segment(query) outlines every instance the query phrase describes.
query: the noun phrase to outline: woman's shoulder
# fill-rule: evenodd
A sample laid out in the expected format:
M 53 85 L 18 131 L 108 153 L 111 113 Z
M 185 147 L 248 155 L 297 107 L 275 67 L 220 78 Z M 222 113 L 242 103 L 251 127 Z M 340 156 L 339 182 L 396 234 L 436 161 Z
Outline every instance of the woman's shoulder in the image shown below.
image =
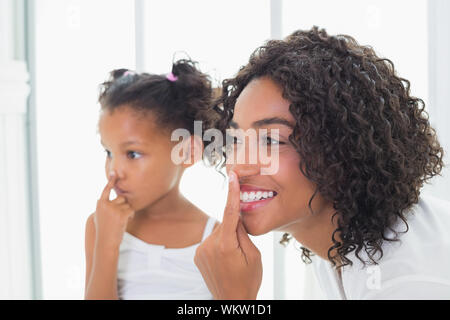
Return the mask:
M 409 249 L 416 250 L 423 246 L 430 247 L 430 245 L 440 246 L 446 244 L 450 244 L 450 233 L 447 232 L 450 228 L 450 202 L 433 196 L 428 194 L 424 194 L 419 197 L 418 203 L 414 204 L 404 215 L 406 222 L 400 219 L 397 220 L 392 229 L 385 232 L 385 237 L 390 239 L 395 238 L 395 232 L 397 232 L 399 241 L 395 242 L 384 241 L 384 245 L 388 251 L 392 246 L 398 250 L 404 250 Z
M 405 215 L 407 227 L 407 230 L 401 230 L 400 225 L 406 226 L 403 222 L 399 222 L 396 226 L 400 226 L 395 230 L 401 231 L 407 231 L 400 235 L 400 240 L 406 242 L 405 248 L 412 245 L 416 248 L 435 246 L 450 245 L 450 233 L 447 231 L 450 230 L 450 202 L 433 196 L 429 194 L 424 194 L 419 197 L 418 203 L 411 207 L 411 209 Z
M 407 228 L 403 220 L 397 223 L 394 229 L 399 232 L 397 241 L 388 241 L 384 240 L 382 245 L 383 255 L 377 260 L 377 264 L 365 264 L 360 261 L 353 252 L 348 256 L 354 265 L 344 267 L 344 282 L 350 298 L 358 299 L 368 294 L 373 295 L 388 289 L 413 286 L 419 283 L 446 286 L 450 292 L 450 240 L 450 202 L 428 195 L 424 195 L 419 198 L 418 203 L 412 207 L 406 215 Z M 367 257 L 362 249 L 359 255 L 363 260 Z M 393 238 L 394 232 L 389 232 L 386 237 Z
M 432 195 L 428 193 L 424 193 L 419 197 L 419 201 L 417 205 L 411 209 L 412 211 L 425 212 L 426 214 L 435 216 L 435 218 L 440 220 L 445 223 L 450 223 L 450 201 L 439 198 Z

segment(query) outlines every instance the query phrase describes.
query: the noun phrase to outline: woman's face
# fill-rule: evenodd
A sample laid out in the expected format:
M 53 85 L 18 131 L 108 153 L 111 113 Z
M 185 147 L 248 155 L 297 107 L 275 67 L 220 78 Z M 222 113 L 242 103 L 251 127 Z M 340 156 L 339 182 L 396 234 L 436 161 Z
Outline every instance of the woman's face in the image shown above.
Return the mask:
M 262 166 L 260 156 L 257 157 L 258 161 L 241 163 L 227 164 L 227 173 L 231 168 L 238 174 L 241 187 L 241 218 L 249 234 L 256 235 L 261 235 L 273 230 L 292 232 L 297 225 L 307 226 L 328 206 L 318 193 L 310 205 L 315 214 L 312 215 L 308 206 L 309 201 L 314 193 L 315 185 L 304 177 L 299 168 L 300 157 L 288 138 L 292 132 L 296 121 L 289 110 L 290 103 L 282 97 L 282 91 L 270 78 L 262 77 L 251 81 L 244 89 L 236 101 L 231 127 L 244 130 L 255 129 L 258 136 L 258 140 L 266 142 L 269 153 L 273 156 L 278 151 L 278 170 L 270 174 L 261 174 L 261 168 L 267 167 L 265 161 Z M 244 193 L 245 190 L 249 196 L 251 191 L 256 192 L 273 192 L 274 197 L 266 199 L 249 201 Z M 235 153 L 245 152 L 247 161 L 249 158 L 249 144 L 245 142 L 245 146 L 234 146 Z M 274 129 L 278 129 L 279 139 L 275 141 L 270 139 Z M 266 129 L 268 138 L 263 138 L 260 129 Z M 231 128 L 230 135 L 236 136 Z
M 99 129 L 102 144 L 106 152 L 105 172 L 107 176 L 110 171 L 115 171 L 118 177 L 115 187 L 115 192 L 124 196 L 135 211 L 141 210 L 164 196 L 177 184 L 182 173 L 182 167 L 171 162 L 171 152 L 174 145 L 169 135 L 155 125 L 151 114 L 138 113 L 127 106 L 121 106 L 113 111 L 103 110 L 99 120 Z

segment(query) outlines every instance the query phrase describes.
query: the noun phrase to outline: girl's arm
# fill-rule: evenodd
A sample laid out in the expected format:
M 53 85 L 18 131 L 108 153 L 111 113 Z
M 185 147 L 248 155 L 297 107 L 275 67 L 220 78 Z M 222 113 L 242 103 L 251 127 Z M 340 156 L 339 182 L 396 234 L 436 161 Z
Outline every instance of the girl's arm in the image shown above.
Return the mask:
M 95 233 L 94 214 L 89 216 L 86 225 L 85 243 L 86 263 L 85 297 L 85 299 L 100 299 L 104 300 L 109 299 L 118 299 L 117 288 L 117 268 L 119 252 L 119 248 L 110 248 L 103 246 L 95 241 L 96 237 Z
M 134 217 L 134 211 L 124 196 L 118 196 L 113 200 L 109 200 L 110 193 L 114 186 L 117 179 L 115 172 L 111 172 L 107 183 L 97 204 L 96 211 L 88 219 L 86 225 L 86 238 L 85 242 L 86 252 L 86 282 L 85 299 L 118 299 L 117 286 L 117 274 L 120 245 L 129 219 Z

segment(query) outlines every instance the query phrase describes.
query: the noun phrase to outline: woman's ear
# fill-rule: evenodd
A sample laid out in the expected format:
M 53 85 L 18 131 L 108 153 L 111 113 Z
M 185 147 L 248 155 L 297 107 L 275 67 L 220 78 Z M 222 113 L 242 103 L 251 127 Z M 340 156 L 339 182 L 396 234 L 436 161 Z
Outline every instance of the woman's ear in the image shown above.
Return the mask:
M 190 136 L 190 138 L 184 141 L 183 150 L 184 148 L 183 153 L 185 156 L 184 160 L 182 164 L 185 168 L 189 167 L 196 163 L 198 161 L 202 159 L 203 151 L 203 147 L 204 147 L 202 139 L 197 135 L 196 136 L 195 134 Z

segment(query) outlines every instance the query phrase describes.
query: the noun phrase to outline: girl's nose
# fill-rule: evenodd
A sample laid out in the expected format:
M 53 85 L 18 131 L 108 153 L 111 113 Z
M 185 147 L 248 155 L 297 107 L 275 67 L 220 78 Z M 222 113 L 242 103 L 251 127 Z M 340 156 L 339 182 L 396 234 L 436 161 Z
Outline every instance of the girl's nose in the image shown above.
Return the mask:
M 123 163 L 120 162 L 115 159 L 112 159 L 110 162 L 108 170 L 110 171 L 108 172 L 114 171 L 117 176 L 118 179 L 123 179 L 125 175 L 125 169 Z

